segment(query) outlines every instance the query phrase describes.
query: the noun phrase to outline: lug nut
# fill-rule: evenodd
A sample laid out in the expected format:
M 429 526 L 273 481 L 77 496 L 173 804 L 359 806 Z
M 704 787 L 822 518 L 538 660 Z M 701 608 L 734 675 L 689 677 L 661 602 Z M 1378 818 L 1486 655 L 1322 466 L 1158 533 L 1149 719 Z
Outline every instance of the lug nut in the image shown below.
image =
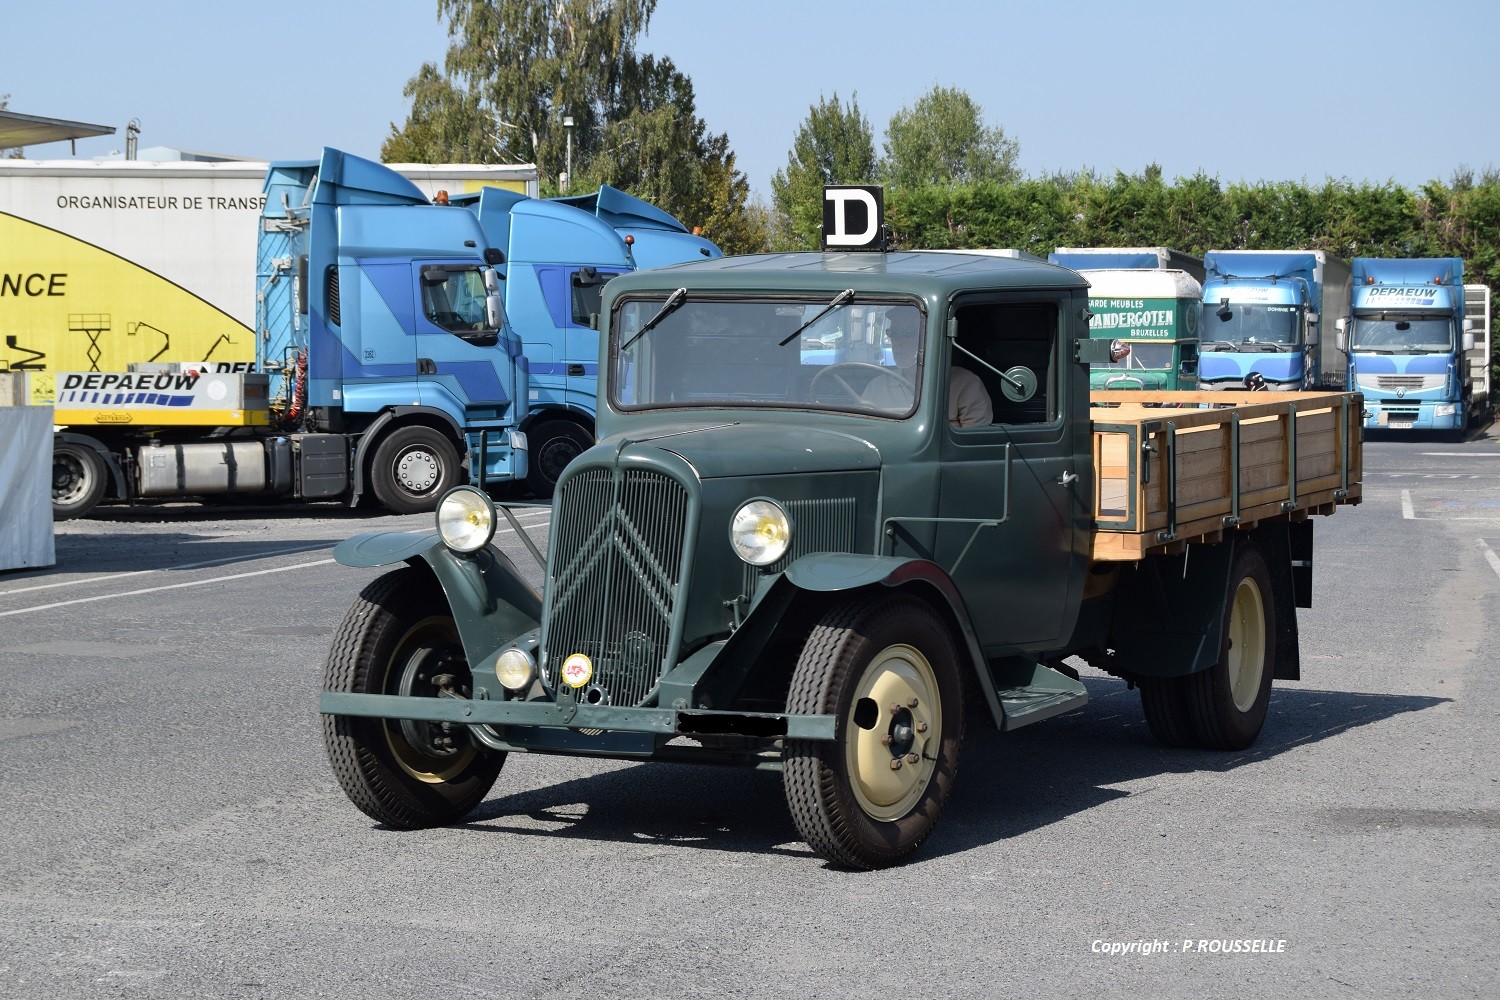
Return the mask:
M 901 711 L 902 707 L 899 703 L 894 703 L 890 706 L 889 710 L 892 714 L 896 714 Z
M 924 722 L 918 722 L 915 727 L 916 731 L 920 733 L 924 733 L 928 730 L 928 725 Z
M 908 703 L 908 708 L 914 708 L 918 707 L 919 701 L 917 697 L 912 697 Z
M 891 761 L 891 768 L 893 771 L 901 769 L 902 765 L 902 761 L 900 758 L 896 758 Z
M 890 734 L 882 735 L 881 741 L 882 745 L 889 746 L 893 742 L 893 738 Z
M 914 753 L 911 753 L 906 756 L 907 763 L 916 764 L 919 759 L 918 755 Z

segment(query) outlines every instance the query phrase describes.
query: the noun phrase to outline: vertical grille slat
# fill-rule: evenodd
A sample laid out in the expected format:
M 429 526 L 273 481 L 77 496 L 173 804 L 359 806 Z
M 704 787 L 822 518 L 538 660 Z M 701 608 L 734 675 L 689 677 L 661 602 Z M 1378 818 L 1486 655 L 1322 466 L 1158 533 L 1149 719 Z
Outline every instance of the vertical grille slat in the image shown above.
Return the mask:
M 632 706 L 646 702 L 659 680 L 674 645 L 671 631 L 681 576 L 689 502 L 688 493 L 679 483 L 655 471 L 595 469 L 573 475 L 559 491 L 558 522 L 550 565 L 558 568 L 548 581 L 541 664 L 550 685 L 558 685 L 562 662 L 573 653 L 584 653 L 594 662 L 595 673 L 591 686 L 609 704 Z

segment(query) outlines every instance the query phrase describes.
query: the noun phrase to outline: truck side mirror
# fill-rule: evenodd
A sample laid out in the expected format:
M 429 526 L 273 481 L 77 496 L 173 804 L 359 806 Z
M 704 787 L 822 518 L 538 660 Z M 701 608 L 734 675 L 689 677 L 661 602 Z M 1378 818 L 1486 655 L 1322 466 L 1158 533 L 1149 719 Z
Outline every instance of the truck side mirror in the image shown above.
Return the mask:
M 1335 343 L 1338 351 L 1347 353 L 1348 347 L 1348 334 L 1341 326 L 1336 335 Z
M 485 297 L 486 319 L 486 326 L 492 330 L 502 330 L 505 324 L 505 313 L 502 295 L 492 291 Z
M 1462 348 L 1465 353 L 1475 350 L 1476 342 L 1473 332 L 1467 331 L 1462 335 Z

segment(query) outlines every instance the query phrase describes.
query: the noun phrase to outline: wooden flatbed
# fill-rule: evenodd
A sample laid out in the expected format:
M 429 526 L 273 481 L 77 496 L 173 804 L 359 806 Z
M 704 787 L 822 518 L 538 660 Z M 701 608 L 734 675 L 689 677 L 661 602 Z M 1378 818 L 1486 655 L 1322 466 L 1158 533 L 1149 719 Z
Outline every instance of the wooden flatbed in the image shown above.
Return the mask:
M 1356 393 L 1320 392 L 1115 391 L 1091 392 L 1095 478 L 1093 560 L 1101 562 L 1137 560 L 1148 554 L 1178 552 L 1188 544 L 1222 541 L 1225 531 L 1247 530 L 1264 521 L 1332 514 L 1337 506 L 1361 502 L 1363 397 Z

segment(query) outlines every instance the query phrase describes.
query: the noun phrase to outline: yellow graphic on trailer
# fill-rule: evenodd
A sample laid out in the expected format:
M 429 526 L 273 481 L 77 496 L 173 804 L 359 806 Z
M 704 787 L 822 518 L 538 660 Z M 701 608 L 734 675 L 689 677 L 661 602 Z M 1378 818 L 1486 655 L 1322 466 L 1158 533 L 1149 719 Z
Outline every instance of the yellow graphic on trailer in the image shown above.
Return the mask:
M 0 368 L 41 372 L 122 372 L 136 362 L 220 361 L 233 362 L 254 361 L 254 332 L 215 306 L 147 268 L 80 239 L 5 212 L 0 212 Z

